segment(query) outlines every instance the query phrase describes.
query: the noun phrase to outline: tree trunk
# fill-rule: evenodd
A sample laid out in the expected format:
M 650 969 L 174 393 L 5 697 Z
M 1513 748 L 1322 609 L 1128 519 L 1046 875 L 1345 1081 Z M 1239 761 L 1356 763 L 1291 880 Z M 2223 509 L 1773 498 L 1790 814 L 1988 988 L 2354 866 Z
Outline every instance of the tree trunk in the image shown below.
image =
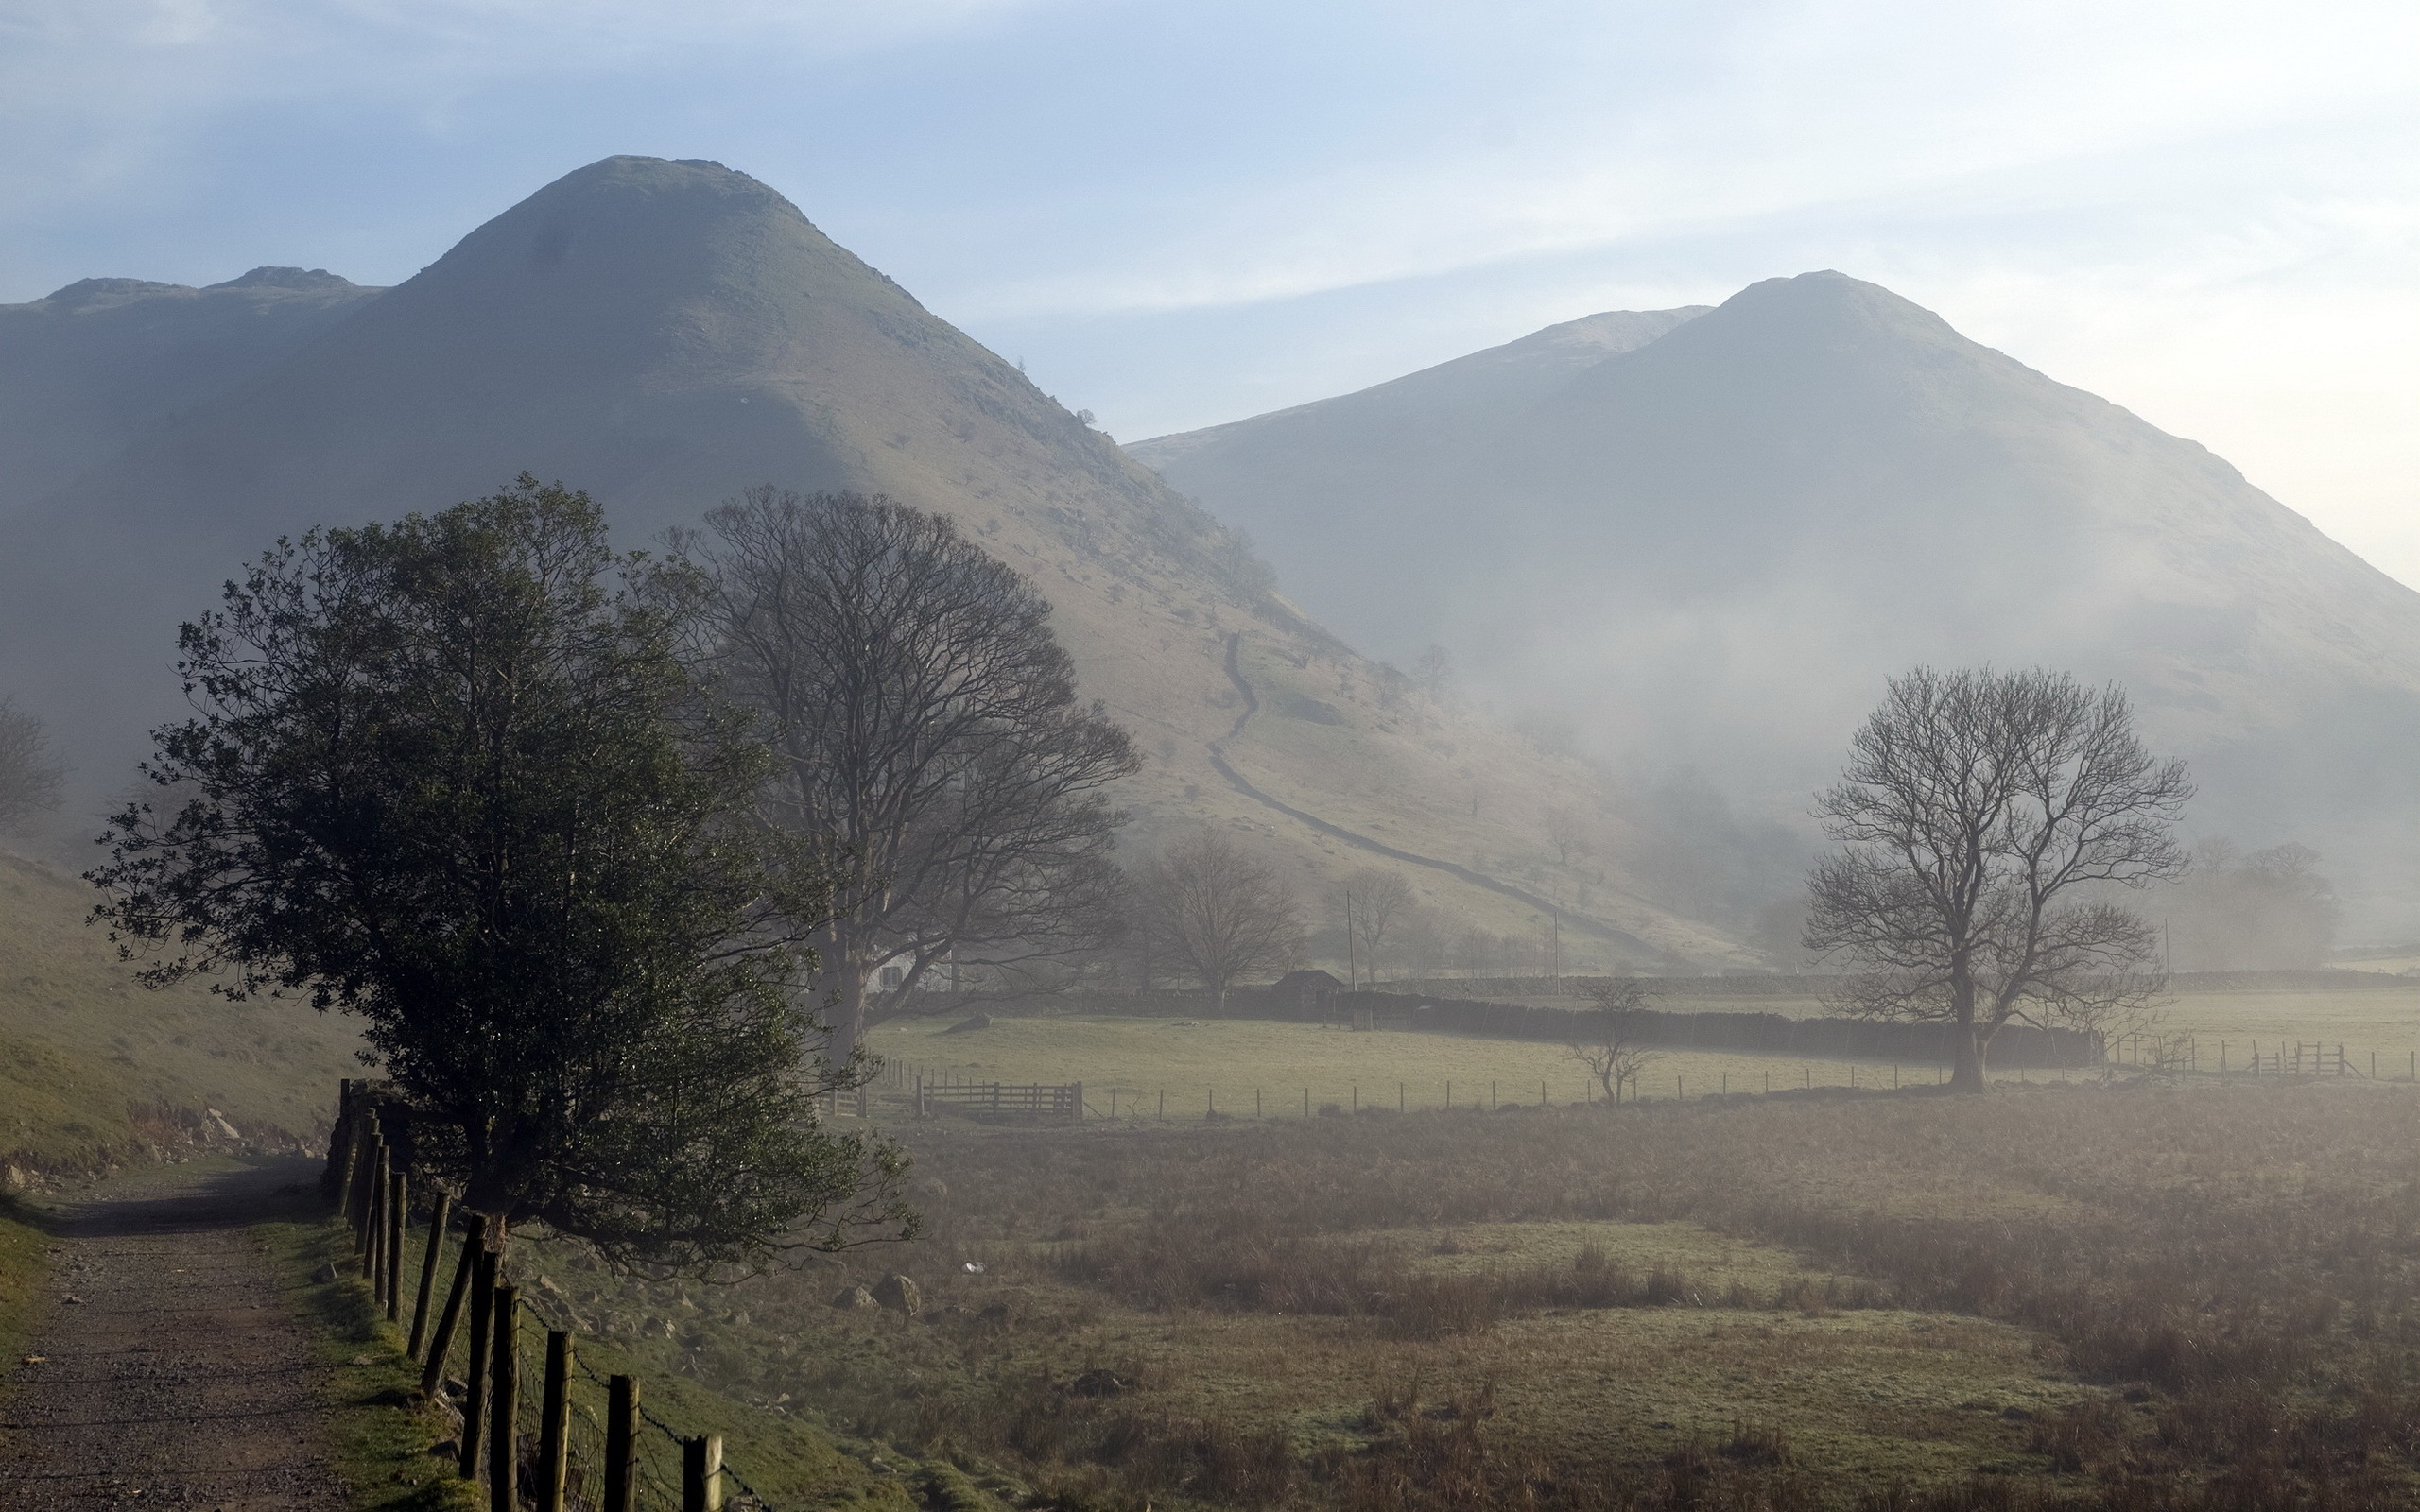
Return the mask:
M 1950 1085 L 1954 1092 L 1979 1093 L 1984 1091 L 1985 1041 L 1970 1022 L 1951 1025 L 1953 1068 Z
M 836 996 L 830 1010 L 831 1018 L 824 1054 L 827 1064 L 837 1069 L 847 1066 L 861 1038 L 864 1023 L 866 981 L 864 971 L 854 961 L 842 960 L 837 972 Z

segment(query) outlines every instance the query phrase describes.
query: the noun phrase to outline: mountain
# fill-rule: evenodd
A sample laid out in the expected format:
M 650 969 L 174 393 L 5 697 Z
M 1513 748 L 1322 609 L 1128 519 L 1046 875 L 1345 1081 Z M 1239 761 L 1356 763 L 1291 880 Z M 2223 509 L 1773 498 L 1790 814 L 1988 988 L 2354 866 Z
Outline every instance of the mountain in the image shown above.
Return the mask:
M 591 490 L 626 545 L 643 545 L 750 484 L 875 491 L 949 514 L 1048 594 L 1088 696 L 1103 699 L 1152 759 L 1125 793 L 1136 850 L 1197 820 L 1232 826 L 1285 860 L 1305 893 L 1324 905 L 1340 872 L 1364 864 L 1399 868 L 1454 926 L 1537 936 L 1559 916 L 1571 961 L 1720 963 L 1743 958 L 1723 933 L 1671 908 L 1607 854 L 1582 856 L 1547 816 L 1582 814 L 1609 835 L 1623 829 L 1584 767 L 1423 695 L 1348 649 L 1278 596 L 1242 541 L 991 353 L 819 231 L 770 187 L 710 162 L 614 157 L 570 174 L 478 228 L 410 281 L 354 301 L 335 321 L 264 364 L 226 363 L 218 386 L 87 456 L 74 478 L 0 522 L 0 682 L 51 720 L 93 789 L 119 788 L 146 727 L 182 708 L 168 665 L 177 623 L 212 604 L 218 584 L 282 534 L 433 508 L 495 490 L 525 470 Z M 107 369 L 110 353 L 76 351 L 59 362 Z
M 320 270 L 261 266 L 231 281 L 202 288 L 122 278 L 83 279 L 35 301 L 0 307 L 0 519 L 34 501 L 125 446 L 147 427 L 262 370 L 302 347 L 377 292 Z
M 1400 657 L 1433 640 L 1456 653 L 1469 680 L 1507 706 L 1564 713 L 1599 749 L 1697 771 L 1753 813 L 1801 816 L 1889 674 L 1917 663 L 2049 663 L 2126 685 L 2154 743 L 2191 761 L 2203 785 L 2192 825 L 2255 845 L 2294 838 L 2322 848 L 2356 903 L 2354 928 L 2409 930 L 2419 911 L 2420 594 L 2377 572 L 2201 447 L 1963 337 L 1938 317 L 1872 284 L 1820 271 L 1754 284 L 1716 308 L 1592 317 L 1364 391 L 1132 447 L 1177 488 L 1253 533 L 1308 610 L 1372 653 Z M 1619 332 L 1618 350 L 1584 351 L 1595 332 Z

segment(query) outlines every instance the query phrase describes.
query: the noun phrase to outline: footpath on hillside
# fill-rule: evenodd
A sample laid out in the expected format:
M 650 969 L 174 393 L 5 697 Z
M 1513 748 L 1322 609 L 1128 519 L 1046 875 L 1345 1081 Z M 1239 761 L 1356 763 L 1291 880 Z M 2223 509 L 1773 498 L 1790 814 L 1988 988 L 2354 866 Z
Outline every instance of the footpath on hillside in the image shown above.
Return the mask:
M 310 1336 L 290 1312 L 270 1256 L 248 1228 L 291 1202 L 280 1189 L 317 1178 L 315 1160 L 256 1160 L 234 1171 L 169 1168 L 120 1178 L 64 1209 L 55 1237 L 51 1304 L 25 1355 L 0 1384 L 0 1508 L 188 1507 L 244 1512 L 345 1506 L 348 1491 L 328 1460 L 323 1366 L 315 1362 Z

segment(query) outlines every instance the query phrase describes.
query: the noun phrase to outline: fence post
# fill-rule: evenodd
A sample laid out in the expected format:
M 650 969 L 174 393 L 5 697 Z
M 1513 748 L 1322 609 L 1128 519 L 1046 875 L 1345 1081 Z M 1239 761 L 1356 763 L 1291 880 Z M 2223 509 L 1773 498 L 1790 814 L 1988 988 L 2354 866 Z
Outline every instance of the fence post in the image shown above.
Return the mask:
M 476 1272 L 478 1248 L 475 1231 L 466 1231 L 462 1251 L 434 1335 L 428 1342 L 421 1385 L 422 1398 L 433 1400 L 441 1387 L 443 1368 Z
M 1262 1103 L 1262 1091 L 1255 1087 L 1254 1093 L 1255 1122 L 1262 1121 L 1263 1117 Z
M 719 1435 L 700 1435 L 683 1440 L 683 1512 L 719 1512 L 721 1505 L 721 1476 L 722 1440 Z
M 408 1193 L 406 1175 L 400 1170 L 389 1173 L 387 1198 L 387 1219 L 382 1243 L 386 1257 L 383 1300 L 388 1321 L 399 1324 L 401 1316 L 401 1278 L 403 1267 L 403 1246 Z
M 367 1215 L 365 1270 L 372 1284 L 374 1301 L 383 1306 L 386 1292 L 387 1267 L 386 1241 L 390 1207 L 390 1153 L 383 1139 L 376 1143 Z
M 464 1377 L 466 1390 L 462 1409 L 462 1427 L 458 1455 L 461 1478 L 470 1480 L 477 1478 L 486 1422 L 497 1255 L 488 1246 L 488 1235 L 483 1232 L 478 1237 L 476 1264 L 470 1297 L 471 1317 Z
M 356 1259 L 366 1261 L 368 1254 L 368 1215 L 373 1197 L 372 1183 L 376 1164 L 376 1146 L 380 1142 L 373 1116 L 365 1110 L 362 1116 L 363 1127 L 361 1136 L 356 1142 L 357 1158 L 352 1181 L 352 1198 L 346 1216 L 354 1230 Z
M 635 1431 L 640 1394 L 638 1378 L 631 1375 L 615 1375 L 610 1378 L 603 1473 L 604 1500 L 598 1512 L 635 1512 Z
M 538 1512 L 565 1512 L 569 1400 L 568 1394 L 572 1345 L 569 1332 L 550 1330 L 547 1334 L 535 1501 Z
M 441 1263 L 451 1203 L 450 1193 L 440 1185 L 434 1190 L 431 1216 L 418 1287 L 407 1352 L 412 1359 L 421 1359 L 425 1345 L 436 1274 Z
M 506 1285 L 496 1288 L 492 1323 L 493 1341 L 489 1420 L 492 1428 L 488 1475 L 491 1512 L 518 1512 L 517 1419 L 519 1388 L 519 1358 L 517 1349 L 517 1287 Z
M 1406 1084 L 1399 1081 L 1398 1090 L 1398 1110 L 1400 1115 L 1407 1110 Z
M 1304 1115 L 1307 1120 L 1311 1115 L 1310 1091 L 1306 1086 L 1304 1091 Z
M 322 1194 L 334 1196 L 337 1211 L 349 1211 L 351 1179 L 356 1134 L 356 1117 L 354 1108 L 353 1082 L 348 1078 L 340 1082 L 340 1099 L 338 1112 L 331 1133 L 327 1167 L 321 1181 Z

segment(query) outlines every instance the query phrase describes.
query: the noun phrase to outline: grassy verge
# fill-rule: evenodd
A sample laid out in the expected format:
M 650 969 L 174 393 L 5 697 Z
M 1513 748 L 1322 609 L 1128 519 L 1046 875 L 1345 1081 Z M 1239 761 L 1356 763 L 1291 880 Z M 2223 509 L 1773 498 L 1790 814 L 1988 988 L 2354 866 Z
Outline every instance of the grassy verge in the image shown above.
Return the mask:
M 17 1365 L 43 1295 L 43 1283 L 50 1269 L 44 1230 L 33 1211 L 12 1199 L 0 1197 L 0 1379 L 4 1379 Z
M 331 1448 L 337 1469 L 354 1488 L 353 1508 L 366 1512 L 473 1512 L 485 1503 L 469 1484 L 454 1478 L 444 1458 L 430 1452 L 454 1432 L 446 1414 L 417 1400 L 419 1370 L 404 1353 L 403 1339 L 377 1310 L 367 1284 L 350 1274 L 351 1247 L 347 1231 L 311 1204 L 257 1228 L 280 1270 L 281 1288 L 295 1314 L 312 1330 L 320 1361 L 327 1369 L 334 1422 Z M 314 1280 L 333 1263 L 339 1274 L 334 1281 Z
M 434 1512 L 484 1506 L 484 1494 L 454 1474 L 451 1448 L 458 1422 L 449 1410 L 419 1400 L 420 1366 L 406 1356 L 404 1332 L 387 1322 L 365 1283 L 352 1275 L 350 1233 L 311 1202 L 290 1217 L 261 1226 L 296 1311 L 318 1333 L 322 1363 L 330 1369 L 336 1464 L 354 1488 L 355 1512 Z M 679 1359 L 576 1333 L 570 1450 L 575 1486 L 594 1484 L 601 1458 L 607 1377 L 630 1373 L 641 1379 L 643 1407 L 654 1422 L 641 1428 L 642 1478 L 664 1495 L 679 1485 L 678 1435 L 717 1434 L 725 1440 L 726 1504 L 736 1503 L 745 1484 L 776 1506 L 829 1508 L 836 1512 L 912 1512 L 934 1497 L 927 1486 L 940 1485 L 911 1458 L 887 1464 L 877 1444 L 843 1447 L 818 1427 L 773 1407 L 720 1394 L 682 1372 Z M 534 1439 L 547 1327 L 571 1321 L 538 1275 L 545 1249 L 518 1242 L 508 1273 L 530 1301 L 522 1320 L 524 1434 Z M 465 1339 L 458 1335 L 445 1374 L 457 1382 L 468 1374 Z M 424 1246 L 417 1237 L 406 1246 L 405 1276 L 416 1285 Z M 439 1298 L 459 1251 L 450 1245 L 441 1263 Z M 315 1280 L 331 1264 L 338 1274 L 335 1280 Z

